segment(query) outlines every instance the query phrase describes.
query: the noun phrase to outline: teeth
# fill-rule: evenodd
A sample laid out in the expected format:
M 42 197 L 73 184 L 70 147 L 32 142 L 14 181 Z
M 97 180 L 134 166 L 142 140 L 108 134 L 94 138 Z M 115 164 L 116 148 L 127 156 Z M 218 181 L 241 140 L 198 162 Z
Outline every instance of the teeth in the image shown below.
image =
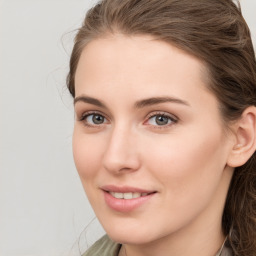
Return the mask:
M 132 193 L 133 198 L 137 198 L 141 196 L 141 193 L 135 192 L 137 193 Z
M 124 199 L 132 199 L 133 198 L 133 194 L 131 193 L 124 193 L 123 196 Z
M 148 195 L 148 193 L 143 193 L 133 192 L 135 193 L 130 192 L 126 193 L 114 192 L 109 192 L 112 196 L 118 199 L 128 199 L 139 198 L 139 197 Z
M 115 193 L 115 197 L 121 199 L 123 198 L 123 193 Z

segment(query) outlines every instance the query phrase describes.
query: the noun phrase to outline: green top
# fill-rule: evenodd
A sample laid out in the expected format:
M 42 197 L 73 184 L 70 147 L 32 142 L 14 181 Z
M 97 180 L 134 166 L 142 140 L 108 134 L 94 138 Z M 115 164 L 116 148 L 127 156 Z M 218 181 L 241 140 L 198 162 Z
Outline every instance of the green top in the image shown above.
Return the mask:
M 107 235 L 105 235 L 91 246 L 82 256 L 118 256 L 121 246 L 121 244 L 116 243 L 111 240 Z M 215 255 L 218 256 L 231 256 L 233 255 L 230 249 L 226 246 L 224 246 L 222 250 L 222 247 L 219 252 Z
M 105 236 L 104 236 L 93 244 L 82 256 L 118 256 L 121 246 L 121 244 L 116 243 L 111 240 L 106 234 Z

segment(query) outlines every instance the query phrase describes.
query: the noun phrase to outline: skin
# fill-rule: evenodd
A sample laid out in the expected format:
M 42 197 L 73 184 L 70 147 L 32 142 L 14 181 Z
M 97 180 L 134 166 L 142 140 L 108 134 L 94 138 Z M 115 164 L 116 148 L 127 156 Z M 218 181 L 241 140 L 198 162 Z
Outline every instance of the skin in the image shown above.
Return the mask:
M 227 164 L 230 153 L 234 145 L 234 137 L 225 130 L 216 97 L 206 89 L 205 69 L 201 61 L 169 44 L 155 40 L 149 36 L 138 36 L 130 37 L 117 34 L 104 38 L 94 40 L 85 47 L 80 58 L 75 78 L 75 109 L 76 119 L 74 128 L 73 143 L 74 160 L 85 191 L 97 217 L 110 237 L 123 245 L 119 255 L 125 255 L 124 248 L 128 256 L 152 255 L 165 256 L 167 251 L 169 255 L 214 256 L 225 239 L 220 224 L 228 188 L 234 169 Z M 120 186 L 131 186 L 157 192 L 149 201 L 132 211 L 124 213 L 113 210 L 105 202 L 101 187 L 109 184 Z M 173 99 L 159 103 L 138 104 L 138 102 L 153 97 L 168 97 Z M 167 124 L 160 125 L 156 121 L 156 115 L 166 115 Z M 103 119 L 101 125 L 93 122 L 96 113 Z M 94 100 L 80 100 L 84 96 L 97 99 L 101 104 Z

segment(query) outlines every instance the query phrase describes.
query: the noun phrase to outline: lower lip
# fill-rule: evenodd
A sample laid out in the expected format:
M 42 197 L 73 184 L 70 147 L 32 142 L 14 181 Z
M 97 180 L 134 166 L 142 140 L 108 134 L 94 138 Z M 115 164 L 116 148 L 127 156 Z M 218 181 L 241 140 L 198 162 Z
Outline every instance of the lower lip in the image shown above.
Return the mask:
M 106 204 L 112 209 L 119 212 L 129 212 L 134 210 L 142 205 L 152 198 L 156 193 L 149 194 L 149 195 L 131 199 L 119 199 L 114 197 L 109 193 L 105 191 L 103 191 Z

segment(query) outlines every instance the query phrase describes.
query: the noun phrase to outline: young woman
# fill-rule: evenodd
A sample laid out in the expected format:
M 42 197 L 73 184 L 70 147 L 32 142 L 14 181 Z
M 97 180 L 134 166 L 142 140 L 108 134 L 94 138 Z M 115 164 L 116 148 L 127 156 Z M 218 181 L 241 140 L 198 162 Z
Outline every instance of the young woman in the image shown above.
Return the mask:
M 256 81 L 256 61 L 249 30 L 238 6 L 230 0 L 104 0 L 89 11 L 75 39 L 75 43 L 70 62 L 70 70 L 67 80 L 68 87 L 73 97 L 76 117 L 73 140 L 74 160 L 84 188 L 97 217 L 108 234 L 93 245 L 84 255 L 155 256 L 200 256 L 227 255 L 256 256 Z

